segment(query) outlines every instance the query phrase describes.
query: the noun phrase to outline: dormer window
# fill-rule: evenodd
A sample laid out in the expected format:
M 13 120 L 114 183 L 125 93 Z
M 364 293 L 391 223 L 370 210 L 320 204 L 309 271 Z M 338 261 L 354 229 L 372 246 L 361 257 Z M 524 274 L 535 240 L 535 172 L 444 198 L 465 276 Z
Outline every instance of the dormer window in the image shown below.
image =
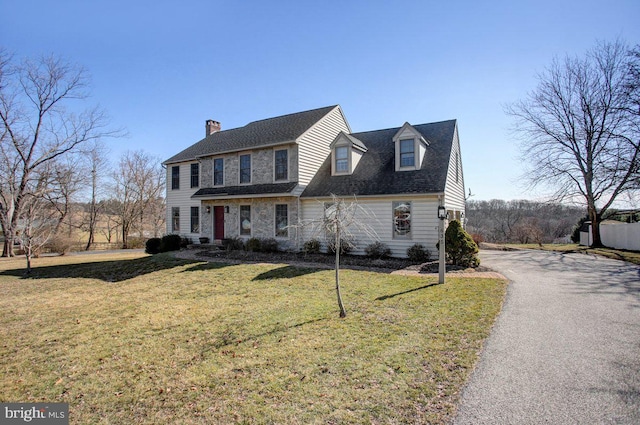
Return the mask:
M 345 173 L 349 172 L 348 161 L 348 146 L 340 146 L 335 148 L 335 173 Z
M 423 161 L 427 151 L 428 141 L 412 126 L 406 122 L 393 137 L 393 141 L 395 145 L 395 167 L 396 171 L 413 171 L 421 169 Z
M 400 167 L 415 167 L 415 139 L 401 139 L 400 142 Z
M 352 174 L 354 171 L 363 155 L 367 150 L 366 146 L 361 141 L 354 137 L 341 131 L 330 145 L 331 151 L 331 171 L 332 175 L 339 175 Z

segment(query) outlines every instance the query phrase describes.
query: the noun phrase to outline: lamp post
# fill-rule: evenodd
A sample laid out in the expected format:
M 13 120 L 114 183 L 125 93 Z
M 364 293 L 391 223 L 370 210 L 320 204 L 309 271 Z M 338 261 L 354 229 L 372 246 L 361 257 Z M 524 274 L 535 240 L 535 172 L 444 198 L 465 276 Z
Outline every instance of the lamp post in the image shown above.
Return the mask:
M 444 221 L 447 216 L 446 208 L 442 205 L 438 205 L 438 217 L 440 221 L 439 230 L 439 284 L 445 284 L 445 271 L 446 267 L 445 262 L 445 226 Z

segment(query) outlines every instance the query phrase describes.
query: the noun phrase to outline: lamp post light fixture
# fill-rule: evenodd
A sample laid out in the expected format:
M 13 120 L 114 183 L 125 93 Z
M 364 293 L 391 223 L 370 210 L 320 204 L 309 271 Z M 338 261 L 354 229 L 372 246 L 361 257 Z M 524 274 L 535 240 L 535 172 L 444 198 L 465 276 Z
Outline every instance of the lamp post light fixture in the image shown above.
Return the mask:
M 438 209 L 438 217 L 440 221 L 439 226 L 439 284 L 445 284 L 445 272 L 446 268 L 445 259 L 445 224 L 444 222 L 447 217 L 447 212 L 445 206 L 439 204 Z
M 447 212 L 445 207 L 441 205 L 439 206 L 438 207 L 438 217 L 440 220 L 444 220 L 447 216 Z

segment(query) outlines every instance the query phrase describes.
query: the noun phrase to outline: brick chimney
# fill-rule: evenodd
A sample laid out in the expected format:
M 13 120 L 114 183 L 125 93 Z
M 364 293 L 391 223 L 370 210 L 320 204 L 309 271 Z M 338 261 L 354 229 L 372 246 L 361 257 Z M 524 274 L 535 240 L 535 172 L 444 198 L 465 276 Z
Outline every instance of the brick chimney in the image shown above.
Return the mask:
M 212 134 L 221 130 L 221 126 L 220 122 L 213 120 L 206 120 L 206 132 L 205 136 L 208 136 Z

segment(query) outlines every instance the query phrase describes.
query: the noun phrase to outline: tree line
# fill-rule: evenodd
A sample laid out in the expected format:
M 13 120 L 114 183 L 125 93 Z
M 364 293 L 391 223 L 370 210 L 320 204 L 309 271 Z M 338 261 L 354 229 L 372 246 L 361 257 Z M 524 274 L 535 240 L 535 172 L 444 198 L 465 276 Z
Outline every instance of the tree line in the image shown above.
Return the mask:
M 524 200 L 514 200 L 508 201 L 495 199 L 486 201 L 476 200 L 468 200 L 466 208 L 466 228 L 476 241 L 483 241 L 493 243 L 536 243 L 569 242 L 574 229 L 586 212 L 585 208 L 555 203 L 540 202 Z
M 85 71 L 54 57 L 43 57 L 37 60 L 14 60 L 12 55 L 0 49 L 0 223 L 4 237 L 2 256 L 13 256 L 18 246 L 25 250 L 29 266 L 30 257 L 55 238 L 70 234 L 75 228 L 87 235 L 86 248 L 90 249 L 94 242 L 100 221 L 112 221 L 113 229 L 118 232 L 122 247 L 127 248 L 129 236 L 136 232 L 142 237 L 151 223 L 152 231 L 164 228 L 164 190 L 165 174 L 158 159 L 141 151 L 124 153 L 116 165 L 109 162 L 105 140 L 126 135 L 123 130 L 111 128 L 108 118 L 100 108 L 86 106 L 88 84 Z M 77 208 L 83 202 L 86 208 Z

